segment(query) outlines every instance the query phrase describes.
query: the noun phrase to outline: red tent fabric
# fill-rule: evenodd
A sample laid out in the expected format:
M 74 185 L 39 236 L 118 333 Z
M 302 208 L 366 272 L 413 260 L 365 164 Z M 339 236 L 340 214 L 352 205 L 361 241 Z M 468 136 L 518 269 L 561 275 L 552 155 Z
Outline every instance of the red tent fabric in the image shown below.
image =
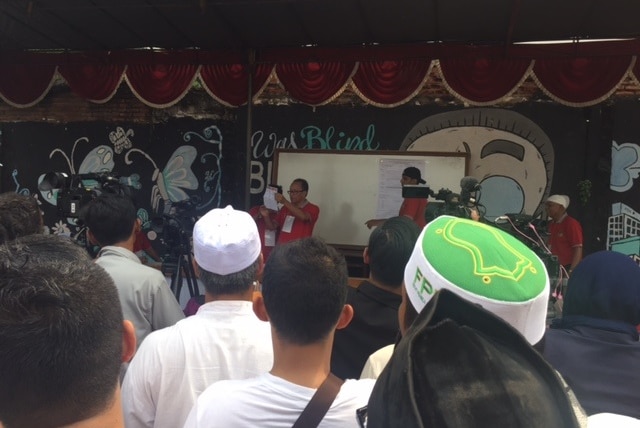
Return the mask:
M 594 105 L 609 97 L 626 78 L 640 78 L 634 47 L 613 51 L 595 42 L 593 45 L 576 47 L 558 46 L 549 49 L 512 47 L 507 58 L 504 49 L 473 47 L 456 47 L 449 50 L 423 46 L 412 48 L 369 50 L 363 48 L 344 51 L 317 50 L 310 54 L 308 49 L 291 50 L 263 55 L 252 68 L 253 98 L 257 97 L 271 79 L 276 79 L 294 100 L 314 106 L 328 103 L 340 95 L 348 85 L 366 102 L 379 107 L 394 107 L 408 102 L 433 79 L 440 78 L 431 71 L 438 62 L 444 84 L 453 95 L 470 105 L 485 105 L 497 103 L 509 96 L 530 75 L 541 89 L 559 104 L 580 107 Z M 124 78 L 136 96 L 144 103 L 158 109 L 174 105 L 190 90 L 197 78 L 212 97 L 225 105 L 236 107 L 246 104 L 248 99 L 249 66 L 241 54 L 190 50 L 173 52 L 133 51 L 104 53 L 97 55 L 60 53 L 21 53 L 18 57 L 0 60 L 0 98 L 15 107 L 30 107 L 46 96 L 58 72 L 77 95 L 95 103 L 108 102 Z M 389 56 L 377 59 L 376 52 Z

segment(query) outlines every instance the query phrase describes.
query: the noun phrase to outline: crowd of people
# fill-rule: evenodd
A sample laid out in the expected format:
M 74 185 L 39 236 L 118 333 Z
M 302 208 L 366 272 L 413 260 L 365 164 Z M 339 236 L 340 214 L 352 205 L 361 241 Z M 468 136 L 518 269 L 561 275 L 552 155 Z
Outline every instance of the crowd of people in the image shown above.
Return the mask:
M 561 263 L 570 274 L 561 317 L 548 324 L 547 311 L 552 289 L 545 264 L 533 250 L 505 231 L 479 221 L 443 215 L 423 225 L 404 213 L 375 223 L 362 258 L 369 267 L 369 277 L 351 287 L 345 257 L 312 233 L 321 209 L 307 200 L 309 185 L 303 178 L 292 181 L 287 196 L 276 194 L 279 211 L 259 207 L 247 212 L 228 207 L 212 209 L 196 221 L 193 231 L 194 270 L 204 287 L 203 303 L 192 316 L 185 316 L 161 271 L 143 264 L 133 250 L 140 227 L 133 202 L 127 195 L 103 194 L 90 201 L 81 212 L 89 241 L 101 248 L 95 259 L 83 247 L 64 237 L 42 234 L 43 219 L 34 198 L 8 193 L 0 197 L 0 428 L 43 427 L 295 427 L 484 427 L 640 427 L 640 407 L 636 405 L 640 390 L 640 267 L 628 256 L 604 250 L 582 258 L 582 237 L 566 212 L 570 200 L 557 194 L 545 201 L 551 220 L 560 226 L 551 229 L 551 250 L 562 252 Z M 419 181 L 420 175 L 409 169 L 407 177 Z

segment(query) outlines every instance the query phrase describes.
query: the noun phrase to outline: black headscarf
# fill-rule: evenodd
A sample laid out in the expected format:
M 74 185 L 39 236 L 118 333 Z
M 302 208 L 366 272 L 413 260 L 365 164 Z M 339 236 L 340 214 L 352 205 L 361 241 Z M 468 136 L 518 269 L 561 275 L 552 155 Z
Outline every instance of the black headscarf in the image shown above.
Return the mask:
M 574 270 L 568 282 L 563 309 L 563 316 L 579 316 L 624 322 L 634 326 L 640 324 L 640 267 L 629 257 L 620 253 L 611 251 L 600 251 L 585 257 Z

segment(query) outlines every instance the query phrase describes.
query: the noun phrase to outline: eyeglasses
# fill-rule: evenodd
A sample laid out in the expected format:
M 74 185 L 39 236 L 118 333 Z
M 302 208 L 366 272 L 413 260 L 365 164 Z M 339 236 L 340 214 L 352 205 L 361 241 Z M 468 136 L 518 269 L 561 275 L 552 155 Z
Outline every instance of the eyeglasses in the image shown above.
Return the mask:
M 287 193 L 290 194 L 295 194 L 305 192 L 302 190 L 288 190 Z

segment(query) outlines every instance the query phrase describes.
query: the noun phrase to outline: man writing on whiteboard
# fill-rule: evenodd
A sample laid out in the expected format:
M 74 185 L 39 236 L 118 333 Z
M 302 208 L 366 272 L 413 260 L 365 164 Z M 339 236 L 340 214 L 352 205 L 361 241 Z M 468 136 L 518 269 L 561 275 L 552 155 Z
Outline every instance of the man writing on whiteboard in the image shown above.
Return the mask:
M 288 200 L 280 193 L 275 194 L 276 202 L 283 205 L 273 221 L 269 216 L 269 212 L 265 207 L 261 207 L 261 214 L 265 221 L 266 228 L 272 230 L 279 229 L 277 244 L 284 243 L 311 236 L 315 225 L 318 219 L 320 210 L 318 206 L 311 203 L 306 199 L 309 187 L 308 183 L 305 179 L 297 178 L 291 184 L 288 192 L 290 200 Z
M 426 198 L 404 198 L 398 215 L 407 217 L 414 221 L 421 229 L 426 225 L 425 213 L 427 204 L 428 202 Z M 426 180 L 422 179 L 420 170 L 415 167 L 408 167 L 404 169 L 400 182 L 402 186 L 413 185 L 426 184 Z M 382 224 L 387 219 L 370 219 L 365 223 L 368 228 L 376 227 Z

